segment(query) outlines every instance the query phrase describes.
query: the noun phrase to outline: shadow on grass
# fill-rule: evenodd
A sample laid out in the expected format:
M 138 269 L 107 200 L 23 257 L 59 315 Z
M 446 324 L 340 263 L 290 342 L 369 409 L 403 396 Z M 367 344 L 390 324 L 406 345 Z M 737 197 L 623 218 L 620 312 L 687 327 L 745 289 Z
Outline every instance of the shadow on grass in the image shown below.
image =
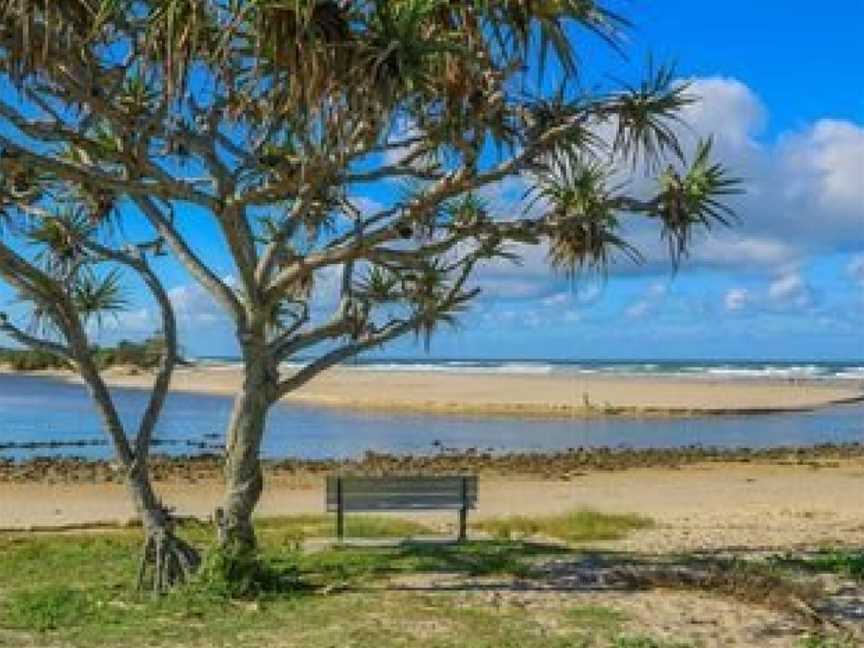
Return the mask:
M 133 595 L 128 578 L 133 569 L 137 535 L 128 533 L 75 538 L 68 536 L 8 539 L 0 544 L 0 580 L 6 577 L 0 616 L 16 620 L 12 627 L 41 631 L 67 628 L 94 637 L 122 621 L 130 627 L 172 628 L 172 619 L 179 618 L 237 625 L 237 610 L 250 611 L 241 621 L 251 630 L 258 628 L 263 617 L 278 626 L 278 615 L 266 616 L 268 609 L 331 610 L 355 605 L 358 598 L 322 596 L 333 592 L 371 593 L 361 601 L 379 601 L 370 594 L 383 591 L 429 593 L 442 592 L 630 592 L 654 589 L 697 591 L 778 609 L 796 616 L 804 629 L 842 631 L 842 620 L 852 621 L 838 609 L 828 610 L 821 605 L 824 594 L 790 577 L 787 570 L 768 561 L 757 563 L 714 556 L 657 556 L 590 549 L 535 541 L 494 539 L 454 543 L 406 541 L 394 545 L 330 547 L 315 551 L 299 551 L 290 544 L 264 543 L 262 553 L 238 557 L 210 555 L 198 580 L 158 600 Z M 58 577 L 72 569 L 86 575 L 73 585 Z M 15 577 L 25 572 L 31 576 L 26 584 Z M 129 630 L 116 626 L 117 637 Z
M 391 549 L 336 549 L 312 557 L 306 568 L 330 580 L 342 578 L 345 591 L 456 592 L 631 592 L 653 590 L 691 591 L 723 597 L 745 604 L 773 609 L 795 618 L 802 627 L 814 632 L 851 633 L 857 640 L 864 639 L 856 628 L 861 619 L 829 601 L 823 588 L 816 580 L 791 577 L 789 573 L 771 562 L 702 555 L 656 556 L 608 551 L 593 551 L 537 542 L 488 540 L 449 545 L 407 542 Z
M 798 570 L 809 573 L 834 574 L 864 581 L 864 550 L 826 550 L 797 555 L 790 554 L 773 556 L 769 559 L 770 563 L 780 568 Z
M 268 556 L 268 562 L 272 568 L 299 575 L 303 582 L 312 586 L 312 591 L 363 588 L 385 579 L 416 574 L 436 574 L 472 578 L 496 575 L 513 579 L 530 577 L 537 564 L 544 559 L 572 557 L 575 552 L 563 546 L 519 541 L 490 541 L 454 543 L 406 541 L 390 546 L 340 546 L 318 551 L 303 553 L 295 552 L 279 556 Z

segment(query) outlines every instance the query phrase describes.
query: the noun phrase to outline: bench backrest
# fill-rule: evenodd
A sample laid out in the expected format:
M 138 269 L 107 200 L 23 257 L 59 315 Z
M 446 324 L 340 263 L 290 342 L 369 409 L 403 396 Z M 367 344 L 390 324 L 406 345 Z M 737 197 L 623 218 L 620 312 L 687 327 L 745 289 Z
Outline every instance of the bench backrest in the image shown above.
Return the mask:
M 372 477 L 332 476 L 327 478 L 327 511 L 338 511 L 340 496 L 343 511 L 428 510 L 475 508 L 477 499 L 477 476 L 412 476 Z

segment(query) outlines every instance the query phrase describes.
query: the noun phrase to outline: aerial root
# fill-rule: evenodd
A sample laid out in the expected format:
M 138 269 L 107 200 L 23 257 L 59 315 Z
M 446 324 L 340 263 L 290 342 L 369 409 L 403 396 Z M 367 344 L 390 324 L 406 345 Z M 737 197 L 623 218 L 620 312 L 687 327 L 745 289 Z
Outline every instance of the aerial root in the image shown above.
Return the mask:
M 196 571 L 201 561 L 199 554 L 193 547 L 166 529 L 159 529 L 148 534 L 143 548 L 139 567 L 137 584 L 138 590 L 150 590 L 157 594 L 163 593 L 175 586 L 187 582 Z

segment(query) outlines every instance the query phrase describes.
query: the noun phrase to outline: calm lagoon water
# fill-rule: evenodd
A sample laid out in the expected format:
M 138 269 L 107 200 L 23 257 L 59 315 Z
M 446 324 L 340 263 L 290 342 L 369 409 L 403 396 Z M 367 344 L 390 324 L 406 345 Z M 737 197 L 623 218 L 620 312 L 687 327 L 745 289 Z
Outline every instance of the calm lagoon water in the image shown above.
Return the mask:
M 338 458 L 358 456 L 368 450 L 396 453 L 436 453 L 440 447 L 500 451 L 545 451 L 597 446 L 645 448 L 696 445 L 716 447 L 761 447 L 781 445 L 810 445 L 819 443 L 864 442 L 864 403 L 824 408 L 815 412 L 743 416 L 703 417 L 667 420 L 591 419 L 524 420 L 350 412 L 306 405 L 278 405 L 271 412 L 263 451 L 266 457 Z M 0 444 L 57 441 L 105 441 L 99 419 L 83 387 L 42 378 L 0 374 Z M 229 397 L 177 393 L 170 395 L 156 437 L 167 442 L 154 450 L 168 454 L 192 454 L 204 451 L 195 444 L 220 442 L 232 407 Z M 12 448 L 0 449 L 0 457 L 19 459 L 39 455 L 57 455 L 103 458 L 112 456 L 108 445 L 26 449 Z M 147 393 L 134 390 L 113 390 L 122 419 L 132 425 L 145 407 Z

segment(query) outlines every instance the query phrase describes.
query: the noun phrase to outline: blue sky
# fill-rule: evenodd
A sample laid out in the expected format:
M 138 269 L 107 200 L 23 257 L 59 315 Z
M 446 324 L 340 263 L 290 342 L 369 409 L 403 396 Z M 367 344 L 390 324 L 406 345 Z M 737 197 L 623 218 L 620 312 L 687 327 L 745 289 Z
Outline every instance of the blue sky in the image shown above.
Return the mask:
M 641 229 L 633 232 L 649 259 L 642 267 L 624 263 L 614 266 L 606 278 L 580 277 L 573 281 L 551 275 L 539 251 L 529 251 L 523 265 L 484 269 L 478 283 L 487 291 L 456 331 L 439 334 L 432 343 L 432 357 L 864 359 L 864 64 L 864 1 L 838 0 L 823 3 L 730 0 L 724 3 L 665 0 L 661 2 L 616 2 L 611 5 L 633 20 L 627 62 L 589 40 L 582 54 L 587 83 L 602 82 L 605 74 L 636 79 L 649 52 L 660 60 L 676 60 L 679 77 L 691 79 L 703 101 L 687 115 L 697 134 L 715 133 L 719 155 L 746 179 L 748 193 L 737 201 L 740 226 L 699 239 L 689 260 L 673 274 L 660 246 Z M 210 301 L 177 268 L 164 268 L 181 320 L 185 347 L 190 354 L 233 354 L 232 332 Z M 104 340 L 142 336 L 155 321 L 145 302 L 108 328 Z M 422 346 L 406 339 L 387 348 L 385 356 L 425 356 Z M 504 204 L 519 186 L 504 186 L 491 198 Z M 207 239 L 206 225 L 192 221 L 199 242 Z M 226 258 L 216 263 L 223 274 L 232 274 Z M 0 301 L 7 302 L 9 296 L 0 289 Z

